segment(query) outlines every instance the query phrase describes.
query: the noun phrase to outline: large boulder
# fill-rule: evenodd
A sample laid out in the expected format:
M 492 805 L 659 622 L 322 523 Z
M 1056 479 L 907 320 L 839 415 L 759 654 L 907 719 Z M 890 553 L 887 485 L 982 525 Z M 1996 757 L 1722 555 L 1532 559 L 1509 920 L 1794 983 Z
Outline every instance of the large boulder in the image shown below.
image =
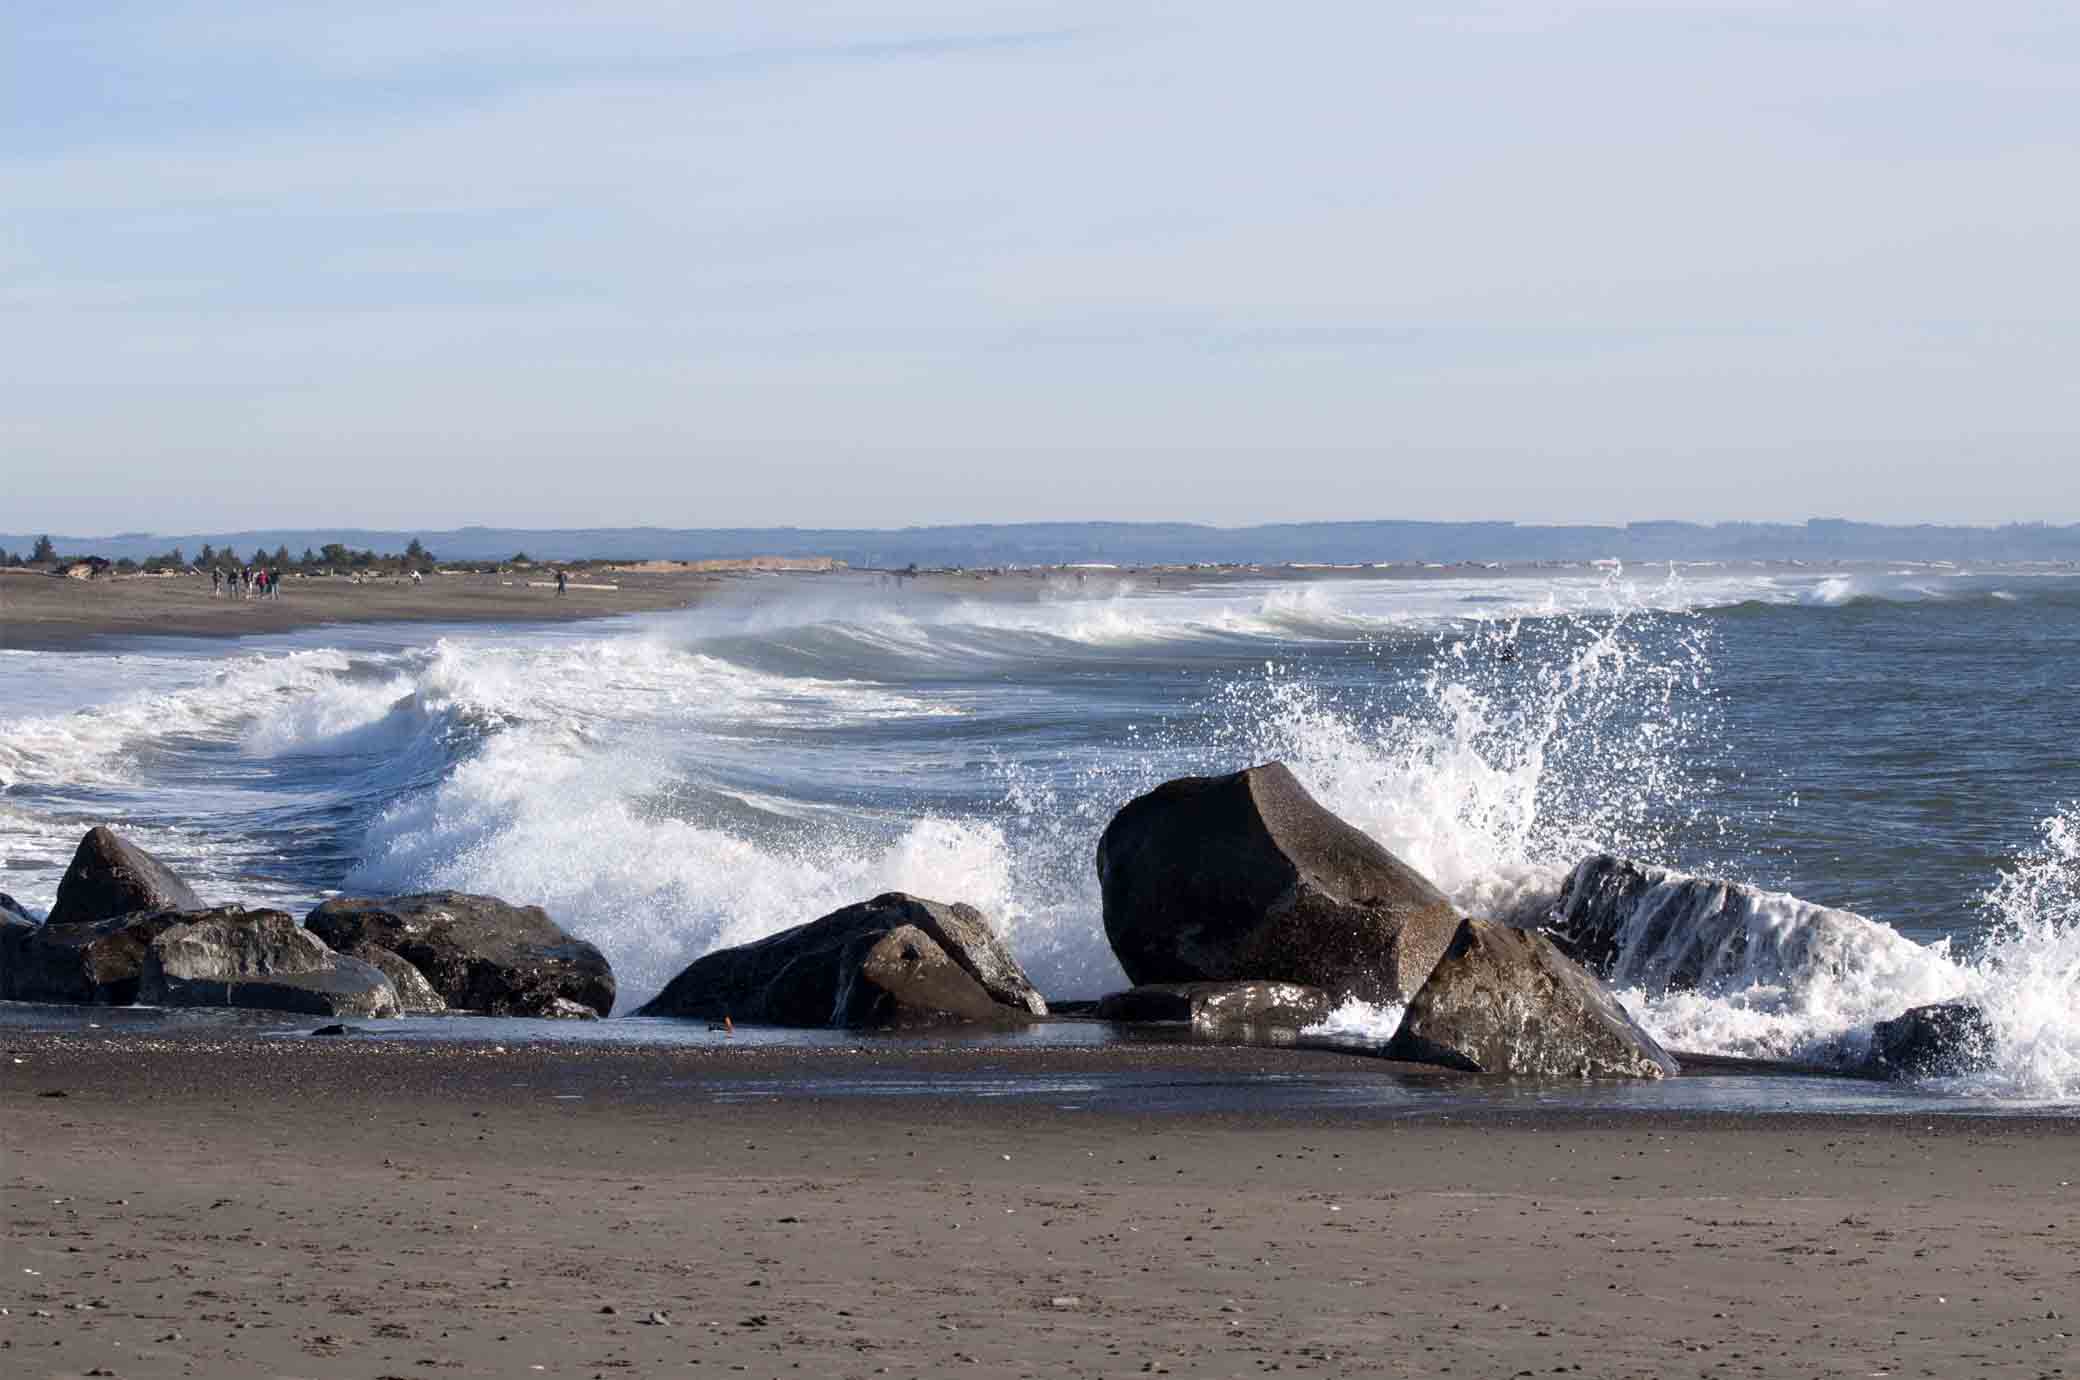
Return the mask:
M 444 1014 L 449 1006 L 423 974 L 411 963 L 396 953 L 370 943 L 364 943 L 346 951 L 345 955 L 374 966 L 388 979 L 396 993 L 402 1013 L 407 1015 Z M 585 1014 L 596 1019 L 597 1013 L 586 1006 Z M 568 1000 L 553 997 L 553 1001 Z
M 1411 1002 L 1387 1051 L 1390 1057 L 1444 1065 L 1465 1071 L 1551 1077 L 1622 1077 L 1657 1078 L 1677 1073 L 1680 1067 L 1626 1012 L 1606 985 L 1541 934 L 1471 918 L 1463 922 L 1443 956 Z
M 1046 1014 L 1046 1005 L 978 910 L 890 892 L 750 944 L 708 953 L 685 969 L 637 1015 L 735 1019 L 746 1023 L 818 1027 L 915 1023 L 925 1010 L 940 1009 L 947 1018 L 1017 1020 Z
M 0 923 L 11 920 L 23 923 L 34 924 L 39 922 L 26 906 L 7 893 L 0 892 Z
M 10 999 L 11 995 L 10 986 L 17 964 L 16 955 L 20 947 L 26 943 L 39 927 L 23 914 L 0 908 L 0 1000 Z
M 830 1024 L 850 1029 L 891 1029 L 954 1023 L 1013 1023 L 1028 1019 L 1032 1013 L 1000 1003 L 933 937 L 917 926 L 905 924 L 878 934 L 868 930 L 853 936 L 837 965 L 838 983 Z
M 46 923 L 60 925 L 98 921 L 139 912 L 203 909 L 205 904 L 190 887 L 159 859 L 104 826 L 96 826 L 85 834 L 61 882 Z
M 153 939 L 143 957 L 138 1000 L 151 1005 L 228 1007 L 285 1011 L 324 1016 L 386 1017 L 400 1015 L 399 998 L 389 979 L 374 965 L 336 953 L 284 911 L 222 907 L 183 915 Z
M 141 912 L 92 922 L 42 925 L 24 929 L 12 926 L 0 938 L 0 997 L 19 1001 L 91 1005 L 127 1005 L 136 1002 L 145 953 L 159 933 L 182 919 L 182 912 Z
M 1918 965 L 1919 947 L 1888 926 L 1854 913 L 1820 906 L 1793 896 L 1727 880 L 1690 876 L 1606 853 L 1585 858 L 1570 873 L 1543 930 L 1570 956 L 1619 987 L 1658 995 L 1669 990 L 1734 990 L 1799 982 L 1817 971 L 1865 975 L 1873 986 L 1887 986 L 1886 974 Z
M 378 899 L 334 898 L 321 904 L 306 917 L 306 926 L 334 950 L 344 953 L 364 952 L 364 945 L 389 950 L 416 968 L 451 1009 L 491 1015 L 528 1015 L 550 1006 L 559 997 L 584 1005 L 603 1017 L 611 1012 L 617 987 L 609 963 L 596 947 L 565 932 L 539 907 L 517 907 L 493 897 L 445 891 Z
M 1250 982 L 1148 984 L 1105 996 L 1096 1004 L 1095 1015 L 1100 1019 L 1118 1022 L 1187 1022 L 1197 1031 L 1213 1033 L 1228 1030 L 1262 1027 L 1295 1031 L 1325 1019 L 1333 1005 L 1327 993 L 1317 988 L 1286 982 L 1258 981 Z
M 1460 918 L 1438 888 L 1375 841 L 1319 805 L 1282 763 L 1274 762 L 1226 776 L 1173 780 L 1130 802 L 1113 818 L 1098 843 L 1097 864 L 1107 938 L 1127 975 L 1136 984 L 1269 979 L 1320 987 L 1336 999 L 1352 997 L 1374 1003 L 1407 1001 L 1451 939 Z
M 1964 1075 L 1984 1063 L 1991 1054 L 1996 1035 L 1993 1025 L 1979 1006 L 1963 1001 L 1920 1006 L 1874 1026 L 1870 1049 L 1862 1070 L 1866 1075 L 1902 1079 Z

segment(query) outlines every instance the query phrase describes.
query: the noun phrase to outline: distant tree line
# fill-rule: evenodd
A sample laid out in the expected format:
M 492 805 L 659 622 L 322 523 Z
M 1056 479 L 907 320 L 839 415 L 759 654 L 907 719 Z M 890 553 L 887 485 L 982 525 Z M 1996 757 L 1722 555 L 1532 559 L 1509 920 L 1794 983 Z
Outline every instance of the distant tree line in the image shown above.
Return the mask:
M 191 569 L 206 572 L 212 569 L 262 568 L 306 575 L 335 574 L 403 575 L 436 570 L 437 558 L 415 537 L 402 553 L 379 553 L 373 550 L 355 551 L 340 543 L 329 543 L 315 551 L 307 546 L 298 558 L 284 544 L 271 551 L 258 546 L 248 555 L 205 543 L 191 564 L 180 547 L 139 560 L 127 556 L 112 562 L 95 555 L 61 556 L 49 535 L 39 537 L 28 557 L 0 549 L 0 566 L 19 567 L 30 564 L 61 567 L 85 560 L 123 574 L 180 572 Z

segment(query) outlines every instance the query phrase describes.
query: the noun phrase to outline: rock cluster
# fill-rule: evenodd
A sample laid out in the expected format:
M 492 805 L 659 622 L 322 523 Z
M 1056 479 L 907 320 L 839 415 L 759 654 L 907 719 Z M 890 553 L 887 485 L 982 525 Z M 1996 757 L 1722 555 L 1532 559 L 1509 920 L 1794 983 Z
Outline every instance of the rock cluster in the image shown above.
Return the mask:
M 380 899 L 327 901 L 301 925 L 284 911 L 208 905 L 160 859 L 103 826 L 88 831 L 61 882 L 50 916 L 39 924 L 8 897 L 0 907 L 0 999 L 71 1004 L 241 1007 L 330 1016 L 379 1017 L 453 1010 L 484 1014 L 593 1018 L 609 1013 L 616 995 L 612 970 L 596 948 L 567 934 L 538 907 L 515 907 L 494 898 L 445 892 Z

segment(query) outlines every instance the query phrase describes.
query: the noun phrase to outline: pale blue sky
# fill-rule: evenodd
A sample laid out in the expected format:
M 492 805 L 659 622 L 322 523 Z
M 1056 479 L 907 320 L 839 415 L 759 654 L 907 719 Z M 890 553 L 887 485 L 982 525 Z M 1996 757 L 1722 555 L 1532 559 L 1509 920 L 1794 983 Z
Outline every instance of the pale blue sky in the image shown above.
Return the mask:
M 264 523 L 846 525 L 1097 517 L 1244 521 L 1318 518 L 2080 520 L 2079 23 L 2068 3 L 1260 4 L 434 0 L 392 5 L 12 0 L 0 28 L 0 530 L 193 530 Z

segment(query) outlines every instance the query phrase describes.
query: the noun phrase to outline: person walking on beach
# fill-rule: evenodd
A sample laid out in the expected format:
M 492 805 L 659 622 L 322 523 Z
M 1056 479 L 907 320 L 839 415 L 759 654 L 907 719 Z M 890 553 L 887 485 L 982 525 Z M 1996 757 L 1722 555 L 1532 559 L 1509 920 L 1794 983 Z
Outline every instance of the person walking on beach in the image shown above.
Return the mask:
M 567 591 L 567 575 L 564 570 L 558 569 L 556 577 L 556 592 L 559 597 L 564 596 Z
M 212 589 L 212 598 L 220 597 L 222 590 L 222 572 L 220 568 L 213 567 L 211 571 Z

